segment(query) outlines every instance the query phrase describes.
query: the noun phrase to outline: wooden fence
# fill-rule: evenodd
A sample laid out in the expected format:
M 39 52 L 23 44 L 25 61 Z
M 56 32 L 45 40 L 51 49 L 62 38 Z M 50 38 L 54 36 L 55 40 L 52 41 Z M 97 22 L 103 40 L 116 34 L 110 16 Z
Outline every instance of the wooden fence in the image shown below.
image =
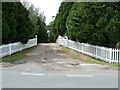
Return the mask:
M 58 44 L 71 49 L 79 52 L 90 56 L 95 58 L 106 62 L 119 64 L 120 62 L 120 50 L 118 49 L 116 49 L 104 47 L 93 45 L 88 44 L 84 43 L 81 43 L 66 39 L 68 38 L 66 37 L 67 38 L 59 36 L 57 40 L 57 42 Z
M 7 56 L 12 54 L 23 50 L 37 45 L 37 35 L 35 38 L 31 39 L 26 43 L 28 44 L 23 44 L 20 42 L 12 43 L 5 45 L 0 46 L 0 58 Z

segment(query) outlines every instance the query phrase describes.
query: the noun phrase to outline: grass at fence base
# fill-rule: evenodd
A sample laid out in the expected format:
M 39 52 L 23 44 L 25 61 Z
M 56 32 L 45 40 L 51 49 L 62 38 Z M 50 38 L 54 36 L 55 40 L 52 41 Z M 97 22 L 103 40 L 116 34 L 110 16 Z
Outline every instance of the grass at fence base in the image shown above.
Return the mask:
M 76 51 L 72 50 L 68 48 L 66 48 L 62 46 L 59 47 L 63 50 L 61 51 L 65 51 L 63 52 L 75 59 L 77 59 L 87 62 L 96 64 L 100 64 L 113 66 L 120 67 L 120 63 L 119 65 L 117 64 L 113 64 L 102 61 L 98 60 L 86 55 L 80 53 Z
M 35 49 L 36 47 L 37 46 L 33 47 L 32 47 L 28 49 L 26 49 L 22 51 L 11 55 L 3 58 L 2 59 L 3 62 L 9 62 L 14 60 L 18 60 L 24 58 L 28 52 L 29 52 Z

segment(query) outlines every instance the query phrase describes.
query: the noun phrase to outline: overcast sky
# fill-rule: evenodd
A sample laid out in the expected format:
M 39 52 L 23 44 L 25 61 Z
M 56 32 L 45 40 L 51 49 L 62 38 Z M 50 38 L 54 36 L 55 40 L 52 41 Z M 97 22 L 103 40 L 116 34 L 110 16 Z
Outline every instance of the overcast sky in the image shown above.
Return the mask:
M 44 11 L 44 15 L 46 16 L 46 22 L 47 26 L 53 19 L 52 18 L 52 16 L 56 16 L 57 13 L 60 5 L 63 0 L 25 0 L 28 2 L 33 3 L 35 7 L 39 7 L 40 11 Z M 22 1 L 24 0 L 20 0 Z

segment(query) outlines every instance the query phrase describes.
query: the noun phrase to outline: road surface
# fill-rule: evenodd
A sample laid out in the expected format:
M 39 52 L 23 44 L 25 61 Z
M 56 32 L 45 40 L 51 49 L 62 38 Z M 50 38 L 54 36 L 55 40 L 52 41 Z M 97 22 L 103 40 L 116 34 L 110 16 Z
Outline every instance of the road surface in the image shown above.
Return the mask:
M 74 59 L 67 55 L 61 50 L 57 44 L 53 43 L 40 43 L 36 49 L 29 53 L 26 54 L 28 55 L 24 58 L 20 60 L 10 62 L 5 64 L 2 69 L 2 76 L 3 74 L 2 81 L 2 87 L 5 88 L 118 88 L 118 71 L 117 67 L 114 67 L 105 65 L 93 64 L 81 61 L 81 60 Z

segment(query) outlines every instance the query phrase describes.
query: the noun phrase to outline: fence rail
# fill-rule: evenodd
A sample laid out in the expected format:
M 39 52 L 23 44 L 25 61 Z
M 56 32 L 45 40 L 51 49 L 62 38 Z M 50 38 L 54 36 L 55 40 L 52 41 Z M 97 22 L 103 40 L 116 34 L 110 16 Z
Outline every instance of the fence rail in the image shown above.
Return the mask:
M 26 43 L 28 44 L 23 44 L 20 42 L 12 43 L 5 45 L 0 46 L 0 58 L 7 56 L 12 54 L 23 50 L 37 45 L 37 35 L 36 37 L 32 39 L 28 39 L 30 40 Z
M 120 50 L 119 49 L 115 49 L 104 47 L 93 45 L 88 44 L 84 43 L 74 42 L 76 41 L 68 40 L 67 38 L 59 36 L 57 40 L 57 42 L 58 44 L 71 49 L 79 52 L 90 56 L 95 58 L 106 62 L 120 64 Z

